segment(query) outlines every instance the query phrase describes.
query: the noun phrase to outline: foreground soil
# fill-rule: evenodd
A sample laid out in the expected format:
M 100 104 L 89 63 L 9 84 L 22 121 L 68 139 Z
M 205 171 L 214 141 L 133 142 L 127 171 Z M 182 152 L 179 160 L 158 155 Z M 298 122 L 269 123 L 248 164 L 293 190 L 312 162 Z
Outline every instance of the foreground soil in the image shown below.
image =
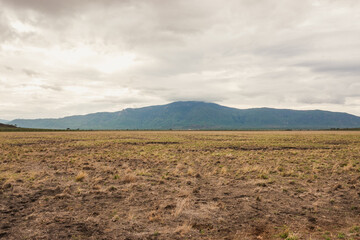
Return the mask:
M 360 239 L 360 132 L 143 132 L 62 132 L 0 133 L 0 238 L 7 239 L 287 239 Z

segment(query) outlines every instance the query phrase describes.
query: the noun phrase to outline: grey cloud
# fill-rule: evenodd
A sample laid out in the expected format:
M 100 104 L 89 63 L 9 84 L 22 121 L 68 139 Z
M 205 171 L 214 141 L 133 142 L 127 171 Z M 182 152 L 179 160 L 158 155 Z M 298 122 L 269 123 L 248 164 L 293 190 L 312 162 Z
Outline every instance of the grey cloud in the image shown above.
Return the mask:
M 3 10 L 0 9 L 0 43 L 3 42 L 5 42 L 12 39 L 14 37 L 15 33 L 14 33 L 9 25 L 8 19 L 6 17 Z M 1 4 L 0 2 L 0 6 L 1 8 Z M 0 48 L 1 50 L 1 45 Z
M 203 90 L 202 90 L 198 88 L 196 89 L 182 89 L 184 90 L 180 91 L 177 89 L 171 89 L 165 92 L 157 92 L 162 98 L 168 102 L 179 101 L 198 101 L 213 102 L 217 102 L 222 101 L 226 98 L 223 91 L 219 91 L 217 92 L 213 91 L 209 91 L 209 89 Z
M 345 109 L 360 116 L 360 102 L 358 93 L 360 20 L 359 16 L 360 2 L 355 0 L 334 1 L 330 0 L 310 1 L 267 0 L 263 1 L 241 0 L 222 1 L 218 0 L 177 0 L 173 1 L 151 0 L 60 1 L 50 0 L 0 0 L 0 65 L 15 69 L 14 71 L 6 70 L 2 73 L 2 82 L 7 82 L 0 87 L 0 102 L 9 102 L 0 106 L 1 112 L 7 112 L 5 119 L 31 115 L 35 117 L 60 116 L 98 111 L 115 111 L 125 107 L 137 107 L 180 100 L 193 100 L 212 101 L 235 107 L 244 107 L 321 108 L 329 110 Z M 13 107 L 29 110 L 16 113 L 10 111 Z M 122 59 L 124 55 L 132 56 L 132 60 Z M 33 108 L 28 101 L 43 108 Z
M 105 104 L 114 104 L 118 105 L 125 104 L 142 103 L 146 98 L 146 97 L 140 95 L 136 96 L 128 96 L 124 95 L 126 96 L 105 96 L 98 99 L 92 101 L 93 103 L 100 104 L 98 103 Z
M 299 101 L 299 102 L 307 104 L 322 104 L 326 103 L 331 104 L 344 104 L 345 102 L 345 97 L 343 96 L 331 96 L 307 95 L 309 96 L 305 96 L 298 99 Z
M 74 1 L 70 0 L 64 0 L 60 1 L 54 0 L 4 0 L 0 1 L 16 9 L 29 9 L 43 13 L 48 14 L 59 14 L 69 12 L 69 11 L 84 7 L 85 6 L 90 3 L 94 3 L 97 1 L 78 0 Z M 103 1 L 106 2 L 110 2 L 108 1 Z
M 4 68 L 10 71 L 11 71 L 15 70 L 13 68 L 8 66 L 4 66 Z
M 310 48 L 308 44 L 309 43 L 305 44 L 303 43 L 303 39 L 300 39 L 296 41 L 288 41 L 280 43 L 277 43 L 271 46 L 265 46 L 258 48 L 260 49 L 255 49 L 254 53 L 256 54 L 268 56 L 273 57 L 292 57 L 302 55 L 312 50 Z
M 23 73 L 25 73 L 27 76 L 31 77 L 35 77 L 40 75 L 41 74 L 37 72 L 29 69 L 22 69 Z
M 190 91 L 186 92 L 180 94 L 174 91 L 173 93 L 169 93 L 167 97 L 165 97 L 165 100 L 169 101 L 167 102 L 180 101 L 195 101 L 214 102 L 220 102 L 224 101 L 225 97 L 221 96 L 216 96 L 212 94 L 211 95 L 207 92 L 203 91 L 197 92 L 195 93 Z
M 311 69 L 316 72 L 335 73 L 352 74 L 356 76 L 356 75 L 360 73 L 360 64 L 357 62 L 351 62 L 347 63 L 342 61 L 343 62 L 331 61 L 333 62 L 326 61 L 328 62 L 311 62 L 310 60 L 310 62 L 298 64 L 298 66 L 307 67 Z
M 62 91 L 63 89 L 62 88 L 58 86 L 46 85 L 40 85 L 40 87 L 47 90 L 48 89 L 55 91 Z

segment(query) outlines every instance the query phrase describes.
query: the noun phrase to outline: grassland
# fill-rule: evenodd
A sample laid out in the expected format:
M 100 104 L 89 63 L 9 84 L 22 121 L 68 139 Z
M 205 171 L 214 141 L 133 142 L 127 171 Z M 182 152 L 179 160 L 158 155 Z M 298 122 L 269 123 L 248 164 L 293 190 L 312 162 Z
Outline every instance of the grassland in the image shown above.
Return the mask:
M 0 132 L 0 238 L 8 239 L 265 239 L 360 239 L 360 132 L 174 132 L 109 131 L 111 132 Z
M 34 132 L 55 131 L 65 131 L 63 130 L 55 130 L 41 129 L 25 128 L 17 127 L 13 125 L 4 124 L 0 123 L 0 132 Z

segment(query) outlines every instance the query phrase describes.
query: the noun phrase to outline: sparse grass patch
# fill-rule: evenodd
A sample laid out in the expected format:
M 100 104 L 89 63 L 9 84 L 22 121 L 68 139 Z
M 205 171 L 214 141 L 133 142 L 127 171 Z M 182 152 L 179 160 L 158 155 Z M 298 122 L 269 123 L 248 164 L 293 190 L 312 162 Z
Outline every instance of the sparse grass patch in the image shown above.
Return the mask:
M 135 172 L 137 176 L 149 176 L 147 177 L 153 176 L 153 174 L 147 170 L 145 169 L 139 169 L 141 170 L 136 170 Z
M 162 220 L 162 217 L 160 212 L 155 210 L 151 211 L 150 212 L 148 215 L 148 219 L 150 222 L 154 222 L 154 221 L 158 222 Z
M 183 198 L 185 199 L 180 199 L 178 200 L 176 208 L 174 212 L 174 216 L 177 217 L 181 214 L 188 204 L 189 200 L 188 198 Z
M 86 173 L 81 171 L 82 172 L 79 172 L 75 178 L 75 181 L 80 182 L 84 181 L 84 180 L 87 176 L 87 174 Z
M 345 239 L 346 237 L 345 233 L 339 233 L 337 236 L 338 239 Z
M 270 131 L 264 132 L 148 131 L 134 131 L 88 132 L 0 134 L 0 215 L 7 225 L 1 226 L 0 236 L 7 234 L 6 239 L 18 239 L 13 233 L 15 228 L 20 234 L 31 232 L 31 239 L 46 238 L 48 232 L 52 232 L 55 238 L 74 236 L 98 239 L 144 238 L 149 239 L 235 239 L 286 239 L 341 239 L 343 233 L 346 239 L 357 239 L 359 235 L 359 173 L 360 134 L 353 132 L 310 132 L 302 131 L 282 132 Z M 286 222 L 287 226 L 274 229 Z M 25 219 L 27 224 L 17 224 Z
M 122 182 L 127 184 L 128 183 L 132 183 L 137 181 L 137 176 L 135 174 L 127 173 L 129 174 L 125 174 L 122 178 Z
M 189 167 L 187 171 L 187 173 L 189 176 L 193 176 L 195 174 L 195 170 L 191 167 Z
M 180 234 L 182 236 L 186 235 L 188 233 L 192 230 L 192 228 L 191 224 L 187 223 L 184 223 L 180 226 L 176 227 L 175 231 L 173 232 Z
M 221 166 L 220 174 L 222 175 L 226 175 L 228 172 L 228 167 L 224 166 L 222 168 Z
M 350 233 L 359 233 L 360 231 L 360 226 L 353 226 L 350 231 Z
M 269 176 L 264 174 L 261 174 L 259 177 L 259 178 L 264 179 L 269 179 Z

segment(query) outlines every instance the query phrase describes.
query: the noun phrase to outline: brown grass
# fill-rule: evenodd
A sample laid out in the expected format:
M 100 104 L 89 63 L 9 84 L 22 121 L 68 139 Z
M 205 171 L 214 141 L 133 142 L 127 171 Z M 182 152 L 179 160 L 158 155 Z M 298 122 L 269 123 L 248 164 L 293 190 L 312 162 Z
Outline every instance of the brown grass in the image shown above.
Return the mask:
M 137 178 L 138 177 L 134 174 L 126 174 L 122 177 L 122 181 L 125 183 L 131 183 L 136 182 Z
M 360 239 L 360 203 L 360 132 L 208 132 L 162 132 L 120 131 L 102 132 L 58 132 L 0 133 L 0 238 L 7 239 L 267 239 L 336 239 L 343 236 L 347 239 Z M 176 144 L 163 144 L 167 142 Z
M 75 181 L 80 182 L 84 181 L 84 180 L 87 176 L 87 174 L 86 173 L 81 171 L 82 172 L 79 172 L 75 178 Z

